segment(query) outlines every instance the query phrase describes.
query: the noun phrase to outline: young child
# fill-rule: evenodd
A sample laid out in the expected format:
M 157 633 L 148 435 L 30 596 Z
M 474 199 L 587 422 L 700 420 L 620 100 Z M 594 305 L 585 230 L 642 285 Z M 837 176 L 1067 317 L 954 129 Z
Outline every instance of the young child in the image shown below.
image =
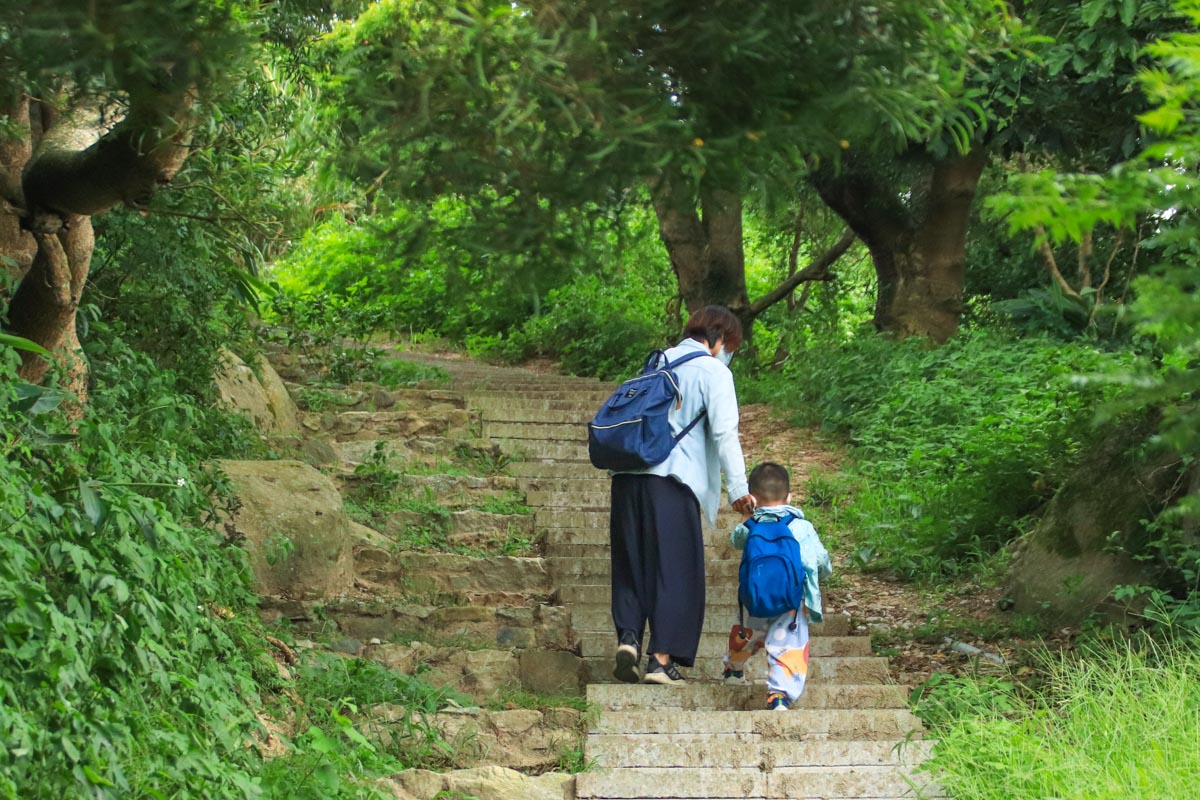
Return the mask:
M 774 710 L 786 710 L 803 694 L 809 659 L 809 621 L 822 621 L 822 606 L 819 579 L 833 574 L 830 558 L 811 523 L 806 520 L 801 510 L 791 505 L 790 478 L 787 469 L 776 463 L 762 462 L 749 474 L 749 490 L 758 503 L 753 514 L 735 528 L 731 536 L 732 545 L 740 550 L 745 546 L 749 533 L 747 521 L 753 520 L 753 524 L 788 519 L 787 527 L 797 541 L 805 573 L 802 612 L 790 611 L 770 619 L 750 618 L 732 626 L 723 676 L 727 682 L 743 682 L 746 661 L 756 652 L 765 647 L 768 659 L 767 708 Z

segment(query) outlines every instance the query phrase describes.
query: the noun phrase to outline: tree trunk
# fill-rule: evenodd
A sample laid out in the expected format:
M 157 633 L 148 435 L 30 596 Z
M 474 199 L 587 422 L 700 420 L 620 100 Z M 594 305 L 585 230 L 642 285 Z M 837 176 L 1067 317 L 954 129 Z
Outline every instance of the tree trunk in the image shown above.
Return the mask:
M 702 184 L 698 190 L 685 179 L 674 174 L 665 174 L 650 181 L 653 204 L 659 223 L 660 236 L 667 250 L 678 284 L 680 295 L 689 313 L 713 304 L 726 306 L 742 318 L 749 310 L 745 281 L 741 195 L 736 189 Z
M 909 202 L 902 202 L 898 192 L 880 184 L 872 176 L 850 169 L 840 175 L 817 175 L 812 181 L 825 202 L 846 221 L 868 247 L 876 270 L 878 285 L 874 319 L 876 329 L 903 337 L 925 336 L 942 343 L 956 332 L 962 313 L 966 234 L 971 205 L 985 160 L 985 154 L 979 150 L 935 163 L 926 170 L 920 185 L 908 188 Z
M 0 142 L 0 256 L 8 257 L 20 283 L 7 306 L 6 329 L 57 354 L 64 364 L 68 389 L 74 390 L 81 404 L 85 401 L 87 370 L 79 349 L 74 320 L 86 281 L 94 244 L 91 216 L 123 202 L 139 207 L 178 172 L 189 150 L 186 143 L 195 96 L 193 87 L 168 80 L 154 91 L 133 97 L 123 119 L 115 127 L 110 124 L 112 110 L 93 100 L 80 102 L 61 115 L 51 105 L 22 98 L 16 106 L 18 114 L 9 118 L 20 127 L 18 137 Z M 51 365 L 42 357 L 23 352 L 19 374 L 24 380 L 40 383 Z

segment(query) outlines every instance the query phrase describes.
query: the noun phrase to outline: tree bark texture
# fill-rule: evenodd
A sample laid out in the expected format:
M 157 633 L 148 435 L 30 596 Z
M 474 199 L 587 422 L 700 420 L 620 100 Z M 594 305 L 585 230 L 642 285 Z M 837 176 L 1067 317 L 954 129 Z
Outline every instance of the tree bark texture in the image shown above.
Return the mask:
M 87 372 L 76 335 L 75 318 L 87 278 L 94 244 L 91 217 L 123 202 L 139 208 L 176 175 L 187 155 L 194 91 L 190 86 L 171 86 L 169 82 L 160 90 L 132 97 L 127 113 L 113 126 L 109 109 L 100 108 L 96 101 L 82 101 L 61 114 L 50 105 L 22 97 L 9 106 L 18 134 L 0 142 L 0 253 L 10 274 L 21 282 L 7 303 L 4 328 L 55 353 L 63 360 L 69 388 L 84 400 Z M 24 380 L 40 383 L 51 365 L 42 357 L 24 352 L 20 375 Z
M 713 304 L 726 306 L 741 318 L 750 310 L 745 281 L 741 195 L 735 188 L 713 186 L 703 183 L 698 187 L 677 175 L 665 174 L 650 181 L 653 203 L 659 224 L 659 231 L 678 282 L 680 295 L 689 313 Z
M 932 163 L 925 170 L 919 185 L 909 187 L 907 200 L 868 173 L 856 171 L 852 165 L 840 174 L 819 174 L 812 181 L 823 199 L 867 245 L 876 270 L 878 286 L 874 317 L 876 329 L 903 337 L 925 336 L 942 343 L 956 332 L 962 313 L 966 235 L 971 205 L 985 161 L 985 153 L 979 150 Z

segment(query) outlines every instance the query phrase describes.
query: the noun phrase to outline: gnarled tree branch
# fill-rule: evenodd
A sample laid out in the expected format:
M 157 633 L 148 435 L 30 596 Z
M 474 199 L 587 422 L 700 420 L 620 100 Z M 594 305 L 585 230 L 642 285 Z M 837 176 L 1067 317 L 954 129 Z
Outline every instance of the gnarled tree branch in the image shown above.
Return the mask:
M 848 228 L 837 242 L 828 250 L 809 264 L 802 270 L 791 275 L 770 291 L 751 304 L 749 310 L 751 316 L 755 317 L 788 295 L 802 282 L 829 280 L 834 276 L 829 269 L 849 248 L 857 237 L 853 231 Z

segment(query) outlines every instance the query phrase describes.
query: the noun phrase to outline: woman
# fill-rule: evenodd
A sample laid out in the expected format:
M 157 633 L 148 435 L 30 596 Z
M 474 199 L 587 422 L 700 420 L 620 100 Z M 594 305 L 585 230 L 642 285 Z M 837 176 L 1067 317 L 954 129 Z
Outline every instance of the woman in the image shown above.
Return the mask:
M 701 513 L 714 525 L 720 501 L 720 475 L 723 471 L 734 510 L 746 515 L 753 511 L 754 501 L 748 490 L 744 460 L 738 434 L 738 408 L 729 362 L 742 341 L 741 321 L 725 307 L 711 305 L 693 314 L 685 327 L 685 339 L 665 353 L 669 362 L 701 350 L 713 357 L 693 359 L 675 369 L 682 401 L 670 414 L 671 428 L 676 435 L 703 412 L 705 416 L 677 445 L 664 462 L 645 470 L 613 474 L 611 493 L 610 537 L 612 568 L 612 615 L 618 639 L 614 677 L 625 682 L 676 684 L 684 680 L 677 668 L 693 666 L 703 624 L 705 601 L 705 565 Z M 638 672 L 644 630 L 648 621 L 651 630 L 645 674 Z

